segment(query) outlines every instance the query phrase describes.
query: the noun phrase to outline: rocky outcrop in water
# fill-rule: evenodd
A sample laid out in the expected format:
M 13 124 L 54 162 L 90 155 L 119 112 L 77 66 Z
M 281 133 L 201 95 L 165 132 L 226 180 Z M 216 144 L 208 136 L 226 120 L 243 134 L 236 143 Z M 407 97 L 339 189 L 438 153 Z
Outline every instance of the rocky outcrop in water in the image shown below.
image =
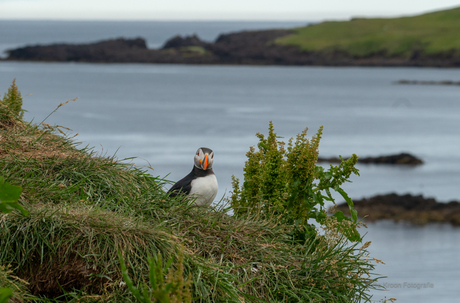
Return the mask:
M 358 57 L 339 51 L 327 51 L 307 52 L 293 46 L 284 46 L 273 43 L 275 39 L 291 34 L 293 30 L 274 30 L 246 31 L 220 35 L 214 43 L 204 42 L 195 35 L 187 37 L 176 36 L 166 42 L 162 49 L 147 49 L 145 41 L 141 38 L 131 39 L 121 38 L 87 44 L 60 44 L 27 46 L 7 51 L 8 57 L 4 60 L 74 62 L 101 62 L 112 63 L 116 62 L 159 63 L 206 64 L 240 64 L 263 65 L 306 65 L 329 66 L 425 66 L 448 67 L 460 67 L 460 58 L 455 52 L 432 54 L 415 53 L 409 57 L 388 57 L 384 52 Z
M 400 153 L 402 154 L 373 157 L 368 157 L 358 158 L 358 163 L 363 164 L 380 164 L 401 165 L 418 165 L 423 164 L 423 161 L 412 155 L 407 153 Z M 329 158 L 322 158 L 318 158 L 318 162 L 340 163 L 341 162 L 340 158 L 335 157 Z
M 415 85 L 455 85 L 460 86 L 460 81 L 442 80 L 444 81 L 436 81 L 430 80 L 432 81 L 411 80 L 400 80 L 396 82 L 396 84 Z
M 415 196 L 409 194 L 401 195 L 392 193 L 384 195 L 378 195 L 370 198 L 354 201 L 354 207 L 357 211 L 359 217 L 365 217 L 365 221 L 370 222 L 380 220 L 392 220 L 397 222 L 402 221 L 416 224 L 437 223 L 449 223 L 456 226 L 460 226 L 460 203 L 456 201 L 445 203 L 441 203 L 432 198 L 425 198 L 421 195 Z M 337 206 L 337 209 L 349 215 L 348 205 L 344 203 Z

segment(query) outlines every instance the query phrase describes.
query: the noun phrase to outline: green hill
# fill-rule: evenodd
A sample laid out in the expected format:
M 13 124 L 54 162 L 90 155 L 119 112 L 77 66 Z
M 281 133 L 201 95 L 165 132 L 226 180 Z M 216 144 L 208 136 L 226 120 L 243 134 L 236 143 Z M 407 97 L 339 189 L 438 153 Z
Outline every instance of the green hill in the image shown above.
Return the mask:
M 39 124 L 27 123 L 22 120 L 22 96 L 14 82 L 0 104 L 0 177 L 12 186 L 20 189 L 18 202 L 27 209 L 28 215 L 13 211 L 3 214 L 0 207 L 0 302 L 6 302 L 5 296 L 14 293 L 11 302 L 134 302 L 142 296 L 123 285 L 131 285 L 125 275 L 138 287 L 150 281 L 152 286 L 143 293 L 144 299 L 137 302 L 150 302 L 150 293 L 163 299 L 155 302 L 370 302 L 371 296 L 367 290 L 381 288 L 374 273 L 375 263 L 366 249 L 370 243 L 350 242 L 340 234 L 338 221 L 347 222 L 343 217 L 325 217 L 324 234 L 307 239 L 299 238 L 299 227 L 276 220 L 261 219 L 259 214 L 231 216 L 221 207 L 209 208 L 197 207 L 189 200 L 180 197 L 170 198 L 164 190 L 166 181 L 126 162 L 99 155 L 89 148 L 76 148 L 77 143 L 62 133 L 61 127 Z M 169 271 L 164 283 L 162 278 L 172 263 L 158 261 L 157 267 L 150 267 L 150 257 L 160 254 L 164 261 L 174 257 L 176 272 Z M 171 298 L 183 289 L 181 285 L 191 294 L 188 301 Z M 9 202 L 3 190 L 0 204 Z M 121 266 L 121 259 L 126 265 L 126 272 Z M 164 287 L 165 292 L 159 291 L 156 287 Z
M 378 54 L 390 57 L 410 57 L 415 51 L 430 55 L 441 53 L 455 55 L 460 54 L 460 7 L 411 17 L 369 19 L 363 18 L 356 18 L 349 21 L 329 21 L 296 29 L 294 34 L 277 39 L 276 43 L 282 45 L 299 46 L 303 51 L 326 52 L 344 52 L 357 57 L 363 57 Z

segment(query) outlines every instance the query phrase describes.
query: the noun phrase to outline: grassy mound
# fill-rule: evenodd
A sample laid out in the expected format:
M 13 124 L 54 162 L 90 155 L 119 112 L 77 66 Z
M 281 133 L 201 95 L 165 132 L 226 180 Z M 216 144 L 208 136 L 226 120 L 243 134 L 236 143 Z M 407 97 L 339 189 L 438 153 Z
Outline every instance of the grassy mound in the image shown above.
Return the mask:
M 276 40 L 277 44 L 297 46 L 306 51 L 327 52 L 344 52 L 355 57 L 364 57 L 372 55 L 385 55 L 389 57 L 408 57 L 417 52 L 425 54 L 443 54 L 460 55 L 460 41 L 457 36 L 460 31 L 460 8 L 456 8 L 412 17 L 392 18 L 377 18 L 373 19 L 355 18 L 350 21 L 336 22 L 325 22 L 296 29 L 296 33 Z
M 0 123 L 0 175 L 13 185 L 22 186 L 23 191 L 19 201 L 30 213 L 27 217 L 15 212 L 0 215 L 0 287 L 16 284 L 14 301 L 19 302 L 31 300 L 62 302 L 77 301 L 127 302 L 136 301 L 128 289 L 123 286 L 118 251 L 123 257 L 131 278 L 137 285 L 148 280 L 149 270 L 148 257 L 161 252 L 163 260 L 183 254 L 184 280 L 192 279 L 191 290 L 194 302 L 360 302 L 370 300 L 366 291 L 376 287 L 376 278 L 370 274 L 374 267 L 365 248 L 369 244 L 349 243 L 337 233 L 334 226 L 327 226 L 325 235 L 301 244 L 290 237 L 292 227 L 250 217 L 238 218 L 227 215 L 224 210 L 195 207 L 190 201 L 168 198 L 163 188 L 165 181 L 127 163 L 110 157 L 101 157 L 88 148 L 76 149 L 77 143 L 68 137 L 57 134 L 58 129 L 45 125 L 26 124 L 19 119 L 2 119 Z

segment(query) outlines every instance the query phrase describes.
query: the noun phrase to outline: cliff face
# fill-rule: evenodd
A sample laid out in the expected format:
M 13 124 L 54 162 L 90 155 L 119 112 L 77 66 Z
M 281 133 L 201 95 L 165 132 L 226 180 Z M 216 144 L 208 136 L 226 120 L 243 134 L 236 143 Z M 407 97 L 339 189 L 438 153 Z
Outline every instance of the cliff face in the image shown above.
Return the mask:
M 141 38 L 131 39 L 125 39 L 121 38 L 88 44 L 61 44 L 28 46 L 8 51 L 8 60 L 35 61 L 53 61 L 64 62 L 68 61 L 85 62 L 125 63 L 129 62 L 146 63 L 216 64 L 286 65 L 356 66 L 424 66 L 447 67 L 460 67 L 460 57 L 454 52 L 441 53 L 430 55 L 415 52 L 409 57 L 387 57 L 384 52 L 361 56 L 354 56 L 342 51 L 324 52 L 320 51 L 312 52 L 301 51 L 298 47 L 275 44 L 275 39 L 293 34 L 293 30 L 266 30 L 262 31 L 246 31 L 222 35 L 213 43 L 208 43 L 200 40 L 197 36 L 185 37 L 176 36 L 171 39 L 160 49 L 147 49 L 145 40 Z

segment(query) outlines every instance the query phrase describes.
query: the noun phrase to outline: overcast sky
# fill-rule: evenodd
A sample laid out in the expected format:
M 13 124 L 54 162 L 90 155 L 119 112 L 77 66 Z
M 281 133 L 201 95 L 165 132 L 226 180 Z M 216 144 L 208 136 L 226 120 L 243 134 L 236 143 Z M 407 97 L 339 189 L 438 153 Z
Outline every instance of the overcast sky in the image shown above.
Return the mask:
M 238 0 L 115 0 L 0 0 L 0 19 L 25 19 L 104 20 L 302 20 L 347 19 L 351 17 L 360 16 L 377 17 L 409 15 L 460 6 L 460 1 L 446 0 L 381 0 L 377 1 L 367 0 Z

